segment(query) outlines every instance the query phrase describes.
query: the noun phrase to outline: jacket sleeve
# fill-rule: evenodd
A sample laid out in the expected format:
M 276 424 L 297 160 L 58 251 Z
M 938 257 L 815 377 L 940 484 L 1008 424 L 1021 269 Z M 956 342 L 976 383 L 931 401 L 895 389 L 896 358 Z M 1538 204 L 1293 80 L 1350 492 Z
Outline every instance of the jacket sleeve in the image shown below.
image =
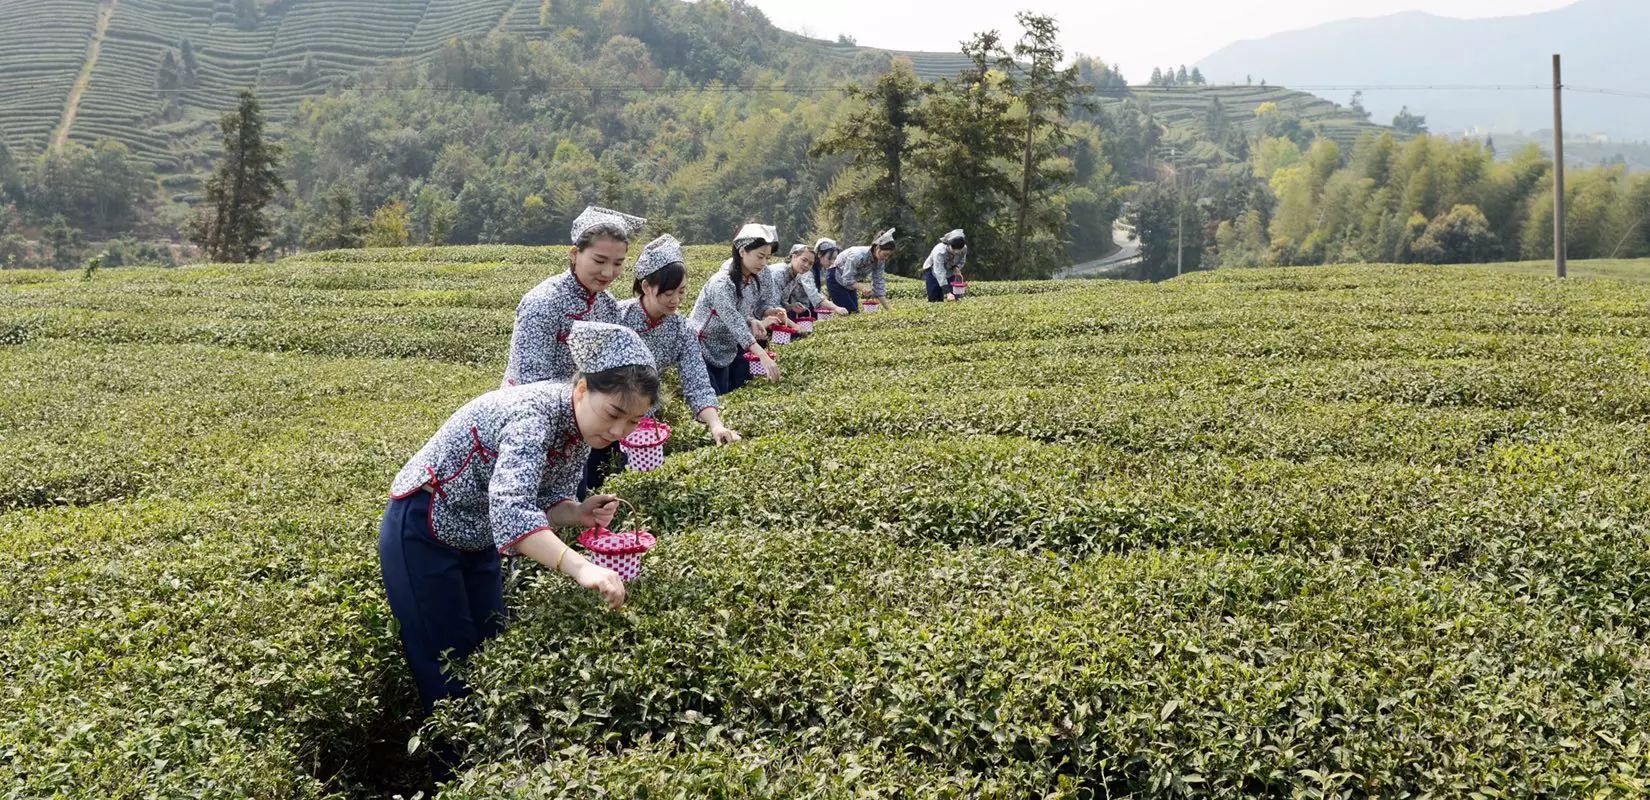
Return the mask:
M 492 475 L 487 488 L 489 517 L 496 546 L 501 553 L 512 554 L 521 542 L 535 533 L 551 529 L 545 509 L 540 503 L 539 488 L 547 462 L 543 421 L 528 415 L 520 415 L 506 423 L 500 433 L 499 447 Z M 571 497 L 559 498 L 570 501 Z
M 684 324 L 681 335 L 682 339 L 678 352 L 677 368 L 684 398 L 691 408 L 695 419 L 706 407 L 719 407 L 716 393 L 709 377 L 705 360 L 696 335 Z
M 707 287 L 708 299 L 712 314 L 731 334 L 737 343 L 738 348 L 742 353 L 757 343 L 748 323 L 749 317 L 734 298 L 731 289 L 731 283 L 719 281 L 712 287 Z M 757 291 L 764 291 L 759 283 Z

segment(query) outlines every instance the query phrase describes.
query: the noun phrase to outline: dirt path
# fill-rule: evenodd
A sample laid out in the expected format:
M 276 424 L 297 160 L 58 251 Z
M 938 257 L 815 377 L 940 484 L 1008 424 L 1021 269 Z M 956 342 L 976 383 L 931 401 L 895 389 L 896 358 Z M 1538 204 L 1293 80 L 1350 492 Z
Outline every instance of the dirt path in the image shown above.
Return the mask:
M 83 66 L 65 102 L 61 119 L 51 139 L 51 150 L 60 150 L 66 143 L 73 126 L 81 99 L 88 86 L 118 0 L 102 0 L 92 37 Z

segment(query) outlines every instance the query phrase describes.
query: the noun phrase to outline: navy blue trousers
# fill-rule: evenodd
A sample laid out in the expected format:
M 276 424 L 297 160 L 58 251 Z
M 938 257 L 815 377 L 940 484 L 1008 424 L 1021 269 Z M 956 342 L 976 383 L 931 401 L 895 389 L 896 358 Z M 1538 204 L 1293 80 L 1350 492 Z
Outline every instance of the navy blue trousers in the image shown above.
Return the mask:
M 858 295 L 853 287 L 844 287 L 828 274 L 827 279 L 827 289 L 832 302 L 848 310 L 850 314 L 859 313 L 860 308 Z
M 468 693 L 468 688 L 458 678 L 442 673 L 443 655 L 455 661 L 464 659 L 503 629 L 504 615 L 501 557 L 496 551 L 463 552 L 436 540 L 429 526 L 430 494 L 419 492 L 407 498 L 390 502 L 381 524 L 379 547 L 382 575 L 391 611 L 399 624 L 402 643 L 426 715 L 439 700 Z
M 939 280 L 932 271 L 925 270 L 924 272 L 927 295 L 928 302 L 934 303 L 943 302 L 946 294 L 950 291 L 950 286 L 942 286 Z
M 719 367 L 707 361 L 706 365 L 712 385 L 718 396 L 725 395 L 741 387 L 751 379 L 750 366 L 748 361 L 742 353 L 736 355 L 728 365 Z

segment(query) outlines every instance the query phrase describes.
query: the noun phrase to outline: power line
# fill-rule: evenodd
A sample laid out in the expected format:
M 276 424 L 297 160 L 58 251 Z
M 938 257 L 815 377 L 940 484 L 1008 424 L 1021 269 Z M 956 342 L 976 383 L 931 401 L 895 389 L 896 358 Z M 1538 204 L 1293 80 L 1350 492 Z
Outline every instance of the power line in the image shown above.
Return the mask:
M 1562 88 L 1567 91 L 1626 98 L 1650 100 L 1650 93 L 1605 88 L 1581 87 L 1567 84 Z
M 602 92 L 678 94 L 705 93 L 721 94 L 744 93 L 826 94 L 848 92 L 848 85 L 826 85 L 816 86 L 723 84 L 700 86 L 597 85 L 540 86 L 487 89 L 454 85 L 384 85 L 342 83 L 325 86 L 325 90 L 351 91 L 369 94 L 399 92 L 449 92 L 493 95 L 515 93 L 529 94 Z M 1552 91 L 1552 84 L 1293 84 L 1285 85 L 1235 84 L 1175 85 L 1171 86 L 1146 84 L 1120 87 L 1092 87 L 1089 93 L 1100 96 L 1123 97 L 1143 93 L 1217 94 L 1222 90 L 1283 90 L 1307 93 L 1333 91 L 1396 92 L 1436 91 L 1443 92 L 1503 92 Z M 1650 99 L 1650 93 L 1608 88 L 1564 85 L 1564 91 L 1634 99 Z M 156 94 L 169 95 L 232 93 L 238 89 L 191 87 L 172 89 L 152 89 Z M 266 90 L 292 87 L 266 86 Z

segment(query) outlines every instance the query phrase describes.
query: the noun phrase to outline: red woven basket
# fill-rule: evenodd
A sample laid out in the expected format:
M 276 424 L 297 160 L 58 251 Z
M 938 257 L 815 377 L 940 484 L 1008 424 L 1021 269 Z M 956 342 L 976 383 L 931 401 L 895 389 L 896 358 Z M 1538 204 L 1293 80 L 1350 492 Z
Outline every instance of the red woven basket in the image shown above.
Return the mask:
M 776 345 L 782 345 L 789 344 L 797 333 L 800 333 L 798 328 L 785 325 L 776 325 L 770 329 L 771 344 Z
M 672 432 L 668 424 L 650 417 L 645 417 L 633 432 L 620 442 L 620 448 L 626 457 L 626 469 L 632 471 L 649 471 L 661 467 L 665 456 L 663 447 L 670 437 Z
M 588 553 L 587 559 L 596 565 L 616 571 L 626 583 L 636 580 L 640 576 L 642 556 L 656 545 L 656 539 L 650 532 L 637 530 L 617 532 L 598 526 L 582 531 L 577 541 Z M 620 500 L 626 507 L 630 504 Z
M 765 377 L 769 374 L 759 358 L 753 354 L 746 352 L 744 356 L 750 365 L 750 371 L 753 376 L 760 377 Z M 776 359 L 776 355 L 770 351 L 767 354 L 770 360 Z

